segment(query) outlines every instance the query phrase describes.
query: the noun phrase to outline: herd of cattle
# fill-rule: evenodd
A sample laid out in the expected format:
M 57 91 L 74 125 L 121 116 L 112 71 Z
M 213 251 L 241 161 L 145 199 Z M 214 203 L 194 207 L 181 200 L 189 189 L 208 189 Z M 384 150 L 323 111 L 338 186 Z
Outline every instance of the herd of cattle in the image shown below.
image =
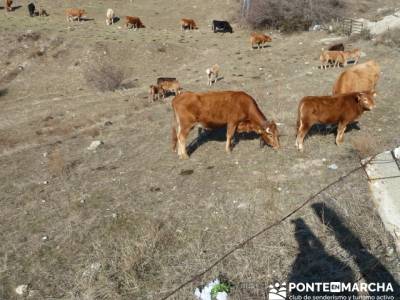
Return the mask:
M 276 149 L 280 148 L 278 125 L 273 121 L 267 120 L 254 99 L 243 91 L 217 91 L 201 93 L 184 92 L 176 78 L 166 77 L 157 78 L 157 84 L 150 86 L 149 94 L 152 101 L 163 99 L 171 93 L 175 95 L 172 104 L 173 111 L 172 140 L 173 150 L 178 152 L 179 157 L 183 159 L 188 158 L 186 147 L 186 139 L 189 133 L 196 124 L 207 130 L 226 126 L 226 151 L 231 152 L 231 140 L 236 132 L 254 132 L 260 135 L 260 141 Z M 336 144 L 341 144 L 347 125 L 357 120 L 363 112 L 371 110 L 375 105 L 375 90 L 380 74 L 380 67 L 375 61 L 371 60 L 362 64 L 357 64 L 361 55 L 360 49 L 356 49 L 345 51 L 343 44 L 332 45 L 327 51 L 323 49 L 320 55 L 321 69 L 325 69 L 329 66 L 347 66 L 349 60 L 353 60 L 353 66 L 342 72 L 333 86 L 332 95 L 328 96 L 309 96 L 302 98 L 298 105 L 297 130 L 296 145 L 299 151 L 303 151 L 303 141 L 308 132 L 314 124 L 337 124 Z M 251 33 L 250 38 L 251 48 L 260 48 L 273 41 L 270 36 L 258 33 Z M 66 10 L 67 21 L 80 21 L 87 15 L 84 9 L 70 8 Z M 226 21 L 213 20 L 212 25 L 213 32 L 233 32 L 231 25 Z M 206 70 L 209 86 L 218 81 L 220 66 L 216 64 Z M 137 29 L 145 27 L 139 17 L 125 16 L 125 27 Z M 181 30 L 193 30 L 198 29 L 197 23 L 192 19 L 184 18 L 180 21 Z M 28 6 L 29 16 L 41 15 L 49 15 L 42 7 L 38 12 L 32 2 Z M 106 25 L 114 25 L 115 15 L 113 9 L 108 9 L 106 13 Z M 5 11 L 12 11 L 12 0 L 5 0 Z

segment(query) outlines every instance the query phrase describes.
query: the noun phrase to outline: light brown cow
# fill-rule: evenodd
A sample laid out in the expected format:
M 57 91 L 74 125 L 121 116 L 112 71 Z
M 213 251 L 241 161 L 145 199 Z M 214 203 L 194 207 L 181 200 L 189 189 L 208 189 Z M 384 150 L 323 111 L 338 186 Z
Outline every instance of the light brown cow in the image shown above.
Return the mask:
M 13 11 L 12 10 L 12 5 L 13 1 L 11 0 L 4 0 L 5 8 L 7 12 Z
M 354 60 L 354 63 L 352 64 L 357 64 L 359 59 L 360 59 L 361 55 L 361 50 L 358 48 L 355 49 L 346 51 L 343 51 L 342 53 L 344 57 L 345 62 L 347 65 L 347 61 L 350 59 Z
M 139 28 L 145 28 L 145 26 L 142 22 L 139 17 L 129 16 L 127 16 L 125 17 L 126 27 L 129 27 L 129 25 L 131 29 L 134 28 L 134 30 L 135 30 Z
M 253 32 L 252 31 L 250 39 L 251 47 L 255 50 L 254 45 L 256 45 L 258 49 L 262 48 L 267 42 L 272 42 L 272 38 L 269 36 L 264 34 Z
M 181 29 L 182 31 L 187 29 L 191 30 L 195 29 L 199 29 L 198 28 L 194 20 L 192 19 L 182 18 L 180 21 Z
M 336 140 L 337 145 L 342 144 L 344 133 L 348 124 L 353 122 L 359 118 L 365 110 L 370 110 L 375 107 L 374 93 L 370 92 L 352 92 L 354 93 L 341 94 L 333 96 L 308 96 L 303 98 L 300 102 L 298 108 L 297 131 L 296 145 L 299 151 L 303 151 L 303 142 L 307 133 L 314 124 L 338 124 Z
M 162 81 L 158 84 L 159 94 L 163 97 L 161 98 L 165 99 L 166 94 L 171 92 L 175 94 L 175 95 L 179 95 L 180 94 L 182 89 L 178 81 L 176 80 L 172 80 L 174 81 Z
M 242 131 L 245 128 L 253 128 L 262 135 L 261 136 L 265 143 L 270 145 L 275 149 L 280 147 L 277 127 L 274 121 L 267 121 L 264 115 L 259 108 L 255 100 L 249 95 L 241 91 L 222 91 L 218 92 L 196 93 L 189 92 L 183 93 L 177 96 L 172 100 L 172 104 L 174 115 L 172 134 L 172 138 L 173 150 L 176 151 L 176 145 L 178 142 L 178 154 L 181 159 L 189 158 L 186 149 L 186 140 L 187 136 L 191 130 L 196 124 L 200 124 L 204 129 L 212 129 L 227 126 L 227 138 L 225 150 L 229 153 L 231 150 L 231 140 L 240 123 L 245 122 L 241 127 Z
M 108 26 L 113 24 L 114 22 L 115 15 L 113 9 L 109 8 L 108 9 L 106 13 L 106 25 Z
M 334 68 L 338 66 L 340 66 L 340 64 L 345 64 L 345 59 L 343 53 L 343 51 L 329 51 L 325 50 L 322 48 L 320 56 L 321 68 L 322 69 L 326 69 L 332 62 Z
M 81 21 L 82 16 L 83 17 L 86 17 L 86 11 L 83 9 L 73 8 L 69 8 L 65 10 L 66 14 L 68 23 L 69 22 L 76 20 Z
M 214 64 L 211 68 L 207 68 L 206 71 L 208 79 L 208 85 L 211 86 L 215 83 L 217 82 L 220 70 L 220 68 L 218 64 Z
M 376 91 L 376 86 L 380 76 L 380 67 L 375 61 L 371 60 L 364 63 L 353 66 L 342 72 L 334 84 L 332 94 L 334 95 L 342 93 L 356 92 L 363 91 Z

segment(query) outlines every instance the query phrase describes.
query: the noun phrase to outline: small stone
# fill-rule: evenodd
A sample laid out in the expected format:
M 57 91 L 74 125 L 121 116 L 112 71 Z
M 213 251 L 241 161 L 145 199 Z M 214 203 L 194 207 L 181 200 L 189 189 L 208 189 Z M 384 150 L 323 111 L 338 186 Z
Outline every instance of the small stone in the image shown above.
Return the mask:
M 338 168 L 339 167 L 335 164 L 332 164 L 327 167 L 332 170 L 337 170 Z
M 41 200 L 42 203 L 46 203 L 46 200 L 42 199 L 44 200 Z
M 97 140 L 95 141 L 93 141 L 87 149 L 88 150 L 92 151 L 97 149 L 100 146 L 104 144 L 103 141 Z
M 28 285 L 22 284 L 24 285 L 19 285 L 15 290 L 15 292 L 19 295 L 25 295 L 28 291 Z
M 117 214 L 115 213 L 113 213 L 112 216 L 112 218 L 117 218 Z
M 48 154 L 47 152 L 44 152 L 43 155 L 44 158 L 46 158 Z
M 314 74 L 310 71 L 305 73 L 307 74 L 305 75 L 309 75 L 310 76 Z
M 282 191 L 282 188 L 280 187 L 277 188 L 278 191 Z
M 390 247 L 387 249 L 387 256 L 392 256 L 394 253 L 394 249 Z
M 309 65 L 309 62 L 307 61 L 303 64 L 308 65 Z
M 111 121 L 107 121 L 103 124 L 106 126 L 111 126 L 113 123 Z
M 84 204 L 85 202 L 84 198 L 83 200 L 82 198 L 80 201 L 81 204 Z
M 50 182 L 48 181 L 43 181 L 43 184 L 46 185 Z
M 47 236 L 43 236 L 42 239 L 42 241 L 48 241 L 49 237 Z

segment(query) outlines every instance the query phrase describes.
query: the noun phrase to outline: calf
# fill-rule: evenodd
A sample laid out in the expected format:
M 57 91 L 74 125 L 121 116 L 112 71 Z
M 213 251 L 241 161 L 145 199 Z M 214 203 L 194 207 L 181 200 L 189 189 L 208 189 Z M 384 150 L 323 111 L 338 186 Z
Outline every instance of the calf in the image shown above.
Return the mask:
M 35 7 L 34 3 L 29 3 L 28 6 L 27 6 L 30 17 L 34 17 L 35 15 Z
M 279 143 L 278 130 L 275 122 L 267 120 L 252 97 L 241 91 L 223 91 L 221 92 L 195 93 L 189 92 L 183 93 L 177 96 L 172 100 L 172 104 L 174 115 L 174 122 L 172 130 L 172 145 L 174 152 L 178 142 L 178 154 L 181 159 L 189 158 L 186 149 L 186 139 L 190 131 L 196 124 L 200 124 L 204 129 L 212 129 L 227 126 L 227 138 L 225 150 L 229 153 L 231 150 L 231 140 L 240 123 L 242 123 L 241 130 L 249 128 L 255 128 L 265 142 L 270 145 L 275 149 L 279 148 Z
M 344 57 L 345 62 L 347 65 L 347 61 L 350 59 L 354 61 L 353 65 L 354 64 L 357 64 L 359 59 L 361 56 L 361 50 L 358 48 L 355 49 L 347 51 L 343 51 L 342 54 Z
M 81 21 L 82 16 L 83 17 L 86 17 L 86 11 L 83 9 L 73 8 L 69 8 L 65 10 L 67 11 L 66 12 L 67 20 L 69 22 L 76 20 Z
M 374 93 L 368 92 L 353 92 L 353 93 L 334 95 L 336 96 L 308 96 L 303 98 L 300 102 L 298 108 L 297 131 L 296 145 L 299 151 L 303 151 L 303 145 L 304 137 L 314 124 L 338 124 L 336 143 L 338 145 L 342 143 L 345 130 L 347 125 L 355 121 L 361 116 L 364 111 L 369 110 L 375 107 Z
M 190 19 L 182 18 L 180 21 L 182 31 L 187 29 L 191 30 L 195 29 L 199 29 L 198 28 L 194 20 L 192 19 Z
M 206 71 L 208 79 L 208 85 L 211 86 L 215 83 L 218 79 L 220 68 L 218 64 L 214 64 L 211 68 L 206 69 Z
M 376 86 L 380 76 L 380 67 L 375 61 L 371 60 L 364 63 L 353 66 L 342 72 L 336 81 L 333 87 L 332 94 L 334 95 L 342 93 L 358 92 L 363 91 L 376 91 Z
M 139 17 L 127 16 L 125 17 L 126 23 L 126 27 L 129 27 L 129 25 L 131 29 L 134 28 L 135 30 L 139 28 L 145 28 L 144 24 L 142 22 Z
M 156 100 L 160 100 L 161 92 L 162 92 L 161 90 L 158 86 L 154 85 L 150 85 L 149 90 L 149 99 L 151 99 L 153 103 Z
M 254 49 L 254 45 L 256 45 L 258 49 L 259 49 L 268 42 L 272 42 L 272 38 L 270 36 L 253 32 L 254 33 L 251 33 L 250 41 L 252 49 Z
M 109 8 L 106 13 L 106 25 L 110 25 L 114 23 L 114 19 L 115 17 L 113 9 Z
M 7 12 L 13 11 L 12 10 L 12 5 L 13 1 L 11 0 L 4 0 L 5 8 Z
M 328 49 L 328 51 L 344 51 L 344 47 L 343 43 L 339 43 L 337 44 L 331 45 Z
M 327 65 L 329 65 L 332 63 L 333 63 L 333 67 L 339 66 L 341 64 L 345 64 L 345 61 L 344 56 L 342 51 L 327 51 L 323 49 L 322 50 L 320 55 L 321 69 L 326 69 Z
M 182 89 L 180 86 L 179 82 L 176 80 L 172 81 L 163 81 L 159 84 L 158 85 L 159 92 L 164 100 L 167 94 L 168 93 L 175 93 L 173 94 L 178 95 L 180 94 Z
M 233 30 L 231 26 L 228 21 L 223 21 L 213 20 L 212 23 L 212 29 L 214 33 L 219 32 L 224 32 L 222 33 L 228 32 L 233 33 Z

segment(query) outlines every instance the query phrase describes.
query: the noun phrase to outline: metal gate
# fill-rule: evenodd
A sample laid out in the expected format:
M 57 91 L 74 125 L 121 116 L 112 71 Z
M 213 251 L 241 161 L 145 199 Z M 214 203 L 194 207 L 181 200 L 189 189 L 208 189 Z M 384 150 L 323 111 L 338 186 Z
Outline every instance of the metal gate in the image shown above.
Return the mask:
M 362 22 L 351 19 L 344 19 L 342 24 L 344 33 L 349 36 L 353 34 L 360 34 L 363 29 L 363 24 Z

